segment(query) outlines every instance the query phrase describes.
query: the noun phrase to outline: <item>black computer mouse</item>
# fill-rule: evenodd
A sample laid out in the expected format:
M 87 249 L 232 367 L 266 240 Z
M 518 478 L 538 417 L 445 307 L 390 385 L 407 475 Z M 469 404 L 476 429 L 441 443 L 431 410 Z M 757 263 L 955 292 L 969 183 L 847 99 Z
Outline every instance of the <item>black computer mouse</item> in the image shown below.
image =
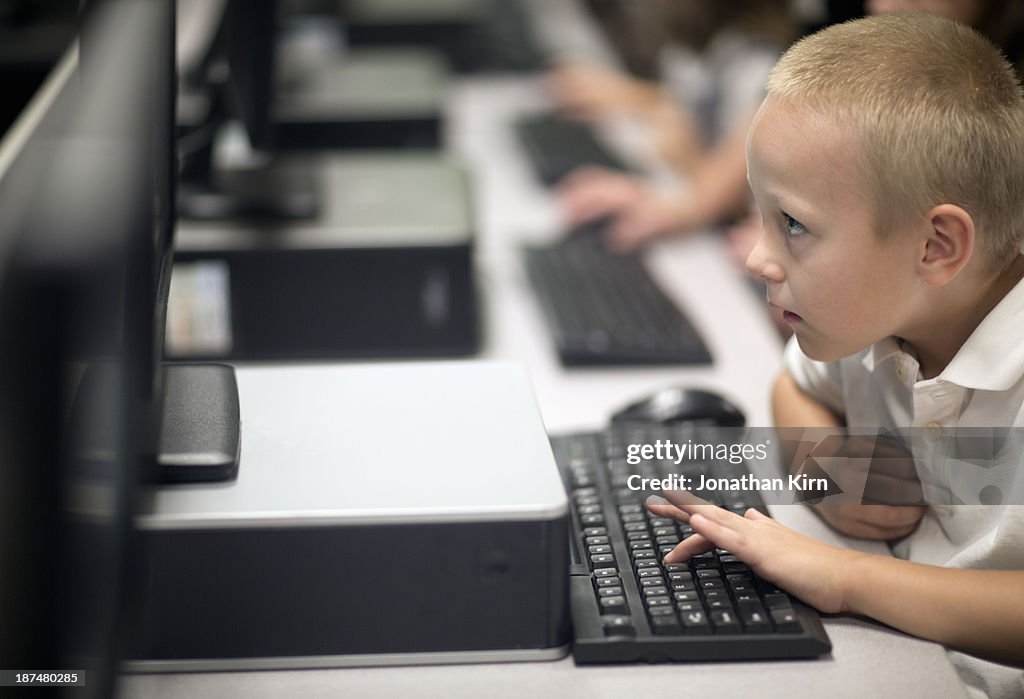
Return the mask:
M 736 406 L 720 395 L 709 391 L 691 388 L 671 387 L 659 391 L 645 398 L 630 404 L 613 414 L 612 422 L 616 423 L 641 421 L 658 423 L 699 422 L 727 426 L 744 426 L 745 416 Z

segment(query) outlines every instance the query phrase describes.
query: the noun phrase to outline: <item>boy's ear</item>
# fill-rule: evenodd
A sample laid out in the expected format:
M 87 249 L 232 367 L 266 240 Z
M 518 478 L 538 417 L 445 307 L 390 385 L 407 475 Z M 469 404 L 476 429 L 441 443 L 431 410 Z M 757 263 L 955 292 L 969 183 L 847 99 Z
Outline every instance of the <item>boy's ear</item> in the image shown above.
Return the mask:
M 973 219 L 967 211 L 958 206 L 950 204 L 940 204 L 926 213 L 927 233 L 923 253 L 919 262 L 919 267 L 923 280 L 934 286 L 941 286 L 955 277 L 966 265 L 974 252 L 975 244 L 975 228 Z

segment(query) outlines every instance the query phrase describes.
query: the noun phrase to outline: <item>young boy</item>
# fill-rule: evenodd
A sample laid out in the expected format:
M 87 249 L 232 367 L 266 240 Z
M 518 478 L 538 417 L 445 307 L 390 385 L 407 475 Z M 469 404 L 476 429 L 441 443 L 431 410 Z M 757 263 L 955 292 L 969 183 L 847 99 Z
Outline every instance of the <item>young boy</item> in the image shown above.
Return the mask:
M 962 25 L 926 14 L 894 14 L 868 18 L 825 29 L 792 47 L 776 67 L 746 143 L 749 179 L 763 218 L 763 231 L 746 265 L 767 283 L 769 305 L 779 308 L 795 333 L 772 397 L 778 427 L 857 426 L 920 428 L 929 440 L 961 427 L 1024 427 L 1024 255 L 1024 97 L 1013 70 L 989 42 Z M 1004 506 L 837 506 L 818 509 L 827 522 L 851 536 L 893 540 L 895 559 L 833 547 L 791 531 L 751 509 L 743 516 L 693 501 L 686 493 L 664 493 L 670 504 L 651 499 L 652 512 L 690 522 L 696 533 L 665 558 L 673 563 L 715 545 L 732 551 L 760 574 L 822 611 L 859 613 L 990 662 L 956 653 L 950 655 L 967 683 L 992 696 L 1024 696 L 1024 555 L 1024 507 Z

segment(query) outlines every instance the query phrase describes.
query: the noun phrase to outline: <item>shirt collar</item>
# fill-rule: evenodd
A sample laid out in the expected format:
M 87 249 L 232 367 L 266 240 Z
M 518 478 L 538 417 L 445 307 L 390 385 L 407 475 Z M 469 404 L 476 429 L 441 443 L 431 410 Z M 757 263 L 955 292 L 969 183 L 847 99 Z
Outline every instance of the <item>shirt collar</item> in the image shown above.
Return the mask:
M 890 357 L 902 353 L 903 351 L 898 340 L 894 337 L 890 336 L 870 346 L 864 353 L 862 362 L 866 369 L 873 372 L 877 366 Z
M 1007 390 L 1024 376 L 1024 280 L 1020 280 L 1000 301 L 981 322 L 947 366 L 934 380 L 945 381 L 970 389 L 994 391 Z M 873 345 L 864 352 L 862 362 L 866 369 L 873 372 L 877 366 L 889 358 L 906 353 L 897 337 L 887 337 Z
M 968 388 L 979 390 L 1000 391 L 1007 390 L 1024 376 L 1024 280 L 1020 280 L 980 323 L 947 366 L 937 378 Z

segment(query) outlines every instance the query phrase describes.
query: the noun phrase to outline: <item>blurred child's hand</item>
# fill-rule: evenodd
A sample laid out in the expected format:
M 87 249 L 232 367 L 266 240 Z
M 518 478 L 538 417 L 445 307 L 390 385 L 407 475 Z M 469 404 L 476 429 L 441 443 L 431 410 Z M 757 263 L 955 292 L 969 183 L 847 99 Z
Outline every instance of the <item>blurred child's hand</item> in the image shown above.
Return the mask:
M 615 110 L 626 110 L 642 108 L 650 101 L 652 92 L 650 88 L 620 72 L 592 64 L 574 63 L 565 63 L 550 70 L 546 78 L 547 88 L 562 111 L 584 118 L 593 117 Z
M 633 177 L 598 167 L 583 167 L 571 173 L 559 183 L 556 194 L 570 225 L 575 226 L 615 214 L 643 199 L 646 187 L 642 182 Z
M 636 178 L 602 169 L 590 167 L 581 169 L 568 176 L 558 187 L 558 197 L 571 227 L 604 218 L 611 218 L 607 239 L 609 246 L 623 252 L 632 250 L 661 235 L 690 227 L 684 200 L 671 197 L 654 190 Z
M 752 508 L 741 516 L 711 504 L 685 491 L 664 491 L 665 505 L 649 499 L 647 506 L 654 514 L 689 523 L 695 533 L 676 546 L 665 558 L 666 563 L 685 561 L 691 556 L 717 547 L 727 550 L 749 565 L 759 576 L 779 586 L 820 611 L 831 613 L 849 611 L 848 591 L 851 564 L 865 554 L 828 545 L 787 528 Z

